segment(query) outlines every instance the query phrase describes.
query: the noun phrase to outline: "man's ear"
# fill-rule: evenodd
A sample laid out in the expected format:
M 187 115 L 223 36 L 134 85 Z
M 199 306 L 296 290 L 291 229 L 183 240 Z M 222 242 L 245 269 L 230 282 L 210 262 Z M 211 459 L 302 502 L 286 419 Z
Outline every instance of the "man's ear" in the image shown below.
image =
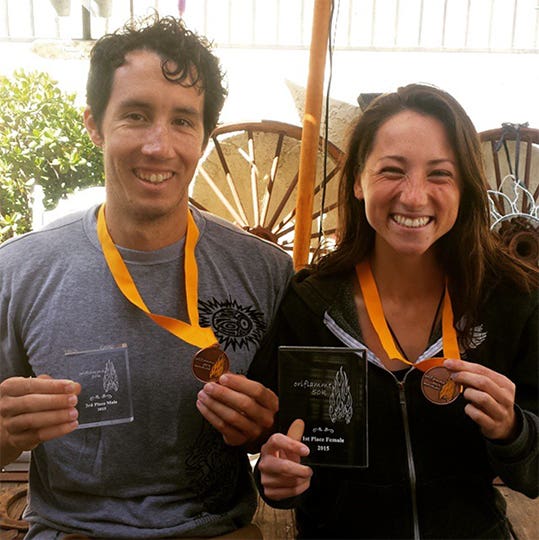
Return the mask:
M 213 130 L 207 137 L 205 135 L 204 137 L 201 148 L 200 156 L 199 160 L 203 156 L 206 150 L 209 143 Z
M 103 138 L 100 131 L 99 127 L 97 125 L 89 107 L 87 107 L 84 112 L 83 117 L 85 126 L 88 132 L 91 139 L 95 145 L 101 147 L 103 144 Z

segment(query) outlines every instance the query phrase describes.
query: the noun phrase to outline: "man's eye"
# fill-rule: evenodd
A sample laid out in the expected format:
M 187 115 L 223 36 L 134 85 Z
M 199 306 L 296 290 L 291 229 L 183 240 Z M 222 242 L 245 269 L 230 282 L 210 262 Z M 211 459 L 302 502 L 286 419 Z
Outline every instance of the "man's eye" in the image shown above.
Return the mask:
M 177 118 L 179 119 L 175 119 L 173 123 L 178 126 L 185 127 L 189 127 L 193 124 L 190 121 L 184 118 Z
M 137 121 L 141 121 L 145 118 L 139 113 L 129 113 L 125 116 L 130 120 Z

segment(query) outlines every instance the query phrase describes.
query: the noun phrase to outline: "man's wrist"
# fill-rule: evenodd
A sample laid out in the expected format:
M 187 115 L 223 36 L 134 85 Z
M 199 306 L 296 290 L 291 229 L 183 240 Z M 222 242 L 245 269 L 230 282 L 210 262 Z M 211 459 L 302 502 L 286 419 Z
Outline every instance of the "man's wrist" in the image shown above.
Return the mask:
M 21 454 L 23 450 L 16 447 L 9 443 L 10 438 L 8 434 L 4 428 L 0 428 L 0 467 L 3 467 L 11 463 L 17 459 Z

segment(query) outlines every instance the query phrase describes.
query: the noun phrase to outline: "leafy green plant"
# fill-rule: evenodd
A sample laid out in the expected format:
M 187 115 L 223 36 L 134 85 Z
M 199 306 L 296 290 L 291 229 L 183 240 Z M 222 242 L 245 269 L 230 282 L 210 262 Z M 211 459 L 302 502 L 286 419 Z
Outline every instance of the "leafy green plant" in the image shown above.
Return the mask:
M 75 94 L 64 93 L 47 73 L 18 70 L 10 77 L 0 76 L 0 241 L 31 230 L 31 196 L 34 184 L 40 184 L 43 188 L 45 197 L 43 202 L 46 209 L 53 209 L 62 197 L 80 188 L 103 185 L 103 166 L 101 152 L 91 141 L 84 127 L 81 109 L 75 105 Z

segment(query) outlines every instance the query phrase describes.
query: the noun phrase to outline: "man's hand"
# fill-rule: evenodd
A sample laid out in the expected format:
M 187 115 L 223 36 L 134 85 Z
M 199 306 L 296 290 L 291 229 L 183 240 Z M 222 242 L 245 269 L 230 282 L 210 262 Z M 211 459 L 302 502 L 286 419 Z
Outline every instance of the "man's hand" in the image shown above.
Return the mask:
M 308 455 L 309 449 L 306 445 L 300 442 L 304 431 L 304 421 L 298 418 L 291 425 L 286 436 L 280 433 L 273 434 L 261 450 L 261 455 L 258 464 L 265 496 L 274 500 L 281 500 L 299 495 L 308 489 L 313 472 L 311 468 L 300 464 L 301 457 Z
M 199 393 L 196 405 L 198 409 L 207 421 L 215 427 L 223 436 L 224 441 L 229 445 L 236 446 L 253 443 L 270 431 L 274 423 L 274 417 L 278 409 L 278 399 L 274 392 L 257 382 L 248 379 L 242 375 L 227 373 L 220 377 L 218 383 L 207 383 Z
M 31 450 L 41 443 L 65 435 L 78 427 L 78 412 L 75 406 L 77 402 L 77 397 L 81 390 L 80 384 L 67 380 L 53 379 L 46 375 L 41 375 L 36 378 L 13 377 L 5 380 L 0 384 L 0 425 L 2 466 L 16 459 L 22 451 Z
M 482 365 L 455 359 L 444 360 L 444 366 L 452 371 L 452 379 L 464 387 L 463 397 L 469 402 L 465 407 L 465 412 L 473 421 L 477 423 L 485 437 L 495 440 L 510 440 L 518 436 L 516 417 L 514 408 L 515 394 L 515 384 L 505 376 Z

